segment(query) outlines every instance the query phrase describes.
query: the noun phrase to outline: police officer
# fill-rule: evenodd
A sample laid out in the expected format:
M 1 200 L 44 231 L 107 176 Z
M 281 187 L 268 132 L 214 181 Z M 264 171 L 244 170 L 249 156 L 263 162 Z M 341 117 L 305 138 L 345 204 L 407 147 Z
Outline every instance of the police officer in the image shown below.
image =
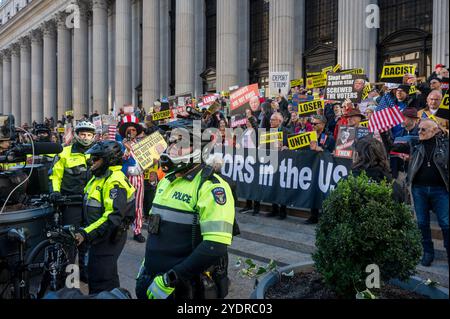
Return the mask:
M 192 121 L 182 120 L 168 124 L 172 130 L 176 128 L 185 138 L 190 137 L 187 147 L 180 147 L 184 142 L 176 132 L 172 131 L 168 149 L 161 157 L 161 166 L 167 175 L 158 185 L 149 221 L 149 238 L 147 242 L 145 258 L 137 277 L 136 294 L 139 299 L 205 299 L 224 298 L 228 292 L 227 266 L 228 262 L 227 248 L 232 241 L 235 212 L 234 199 L 230 187 L 219 175 L 215 174 L 212 167 L 202 164 L 202 150 L 195 147 L 192 141 L 202 136 L 196 136 Z
M 43 143 L 51 143 L 51 135 L 52 133 L 50 128 L 43 124 L 39 124 L 34 128 L 33 133 L 36 137 L 36 142 Z M 34 164 L 41 164 L 45 166 L 49 170 L 53 166 L 54 160 L 57 154 L 46 154 L 42 155 L 34 156 Z M 27 159 L 27 163 L 29 164 L 33 163 L 33 156 L 30 155 Z
M 80 199 L 84 193 L 84 188 L 91 177 L 88 167 L 87 161 L 90 157 L 90 154 L 85 154 L 94 142 L 95 126 L 91 122 L 82 121 L 76 125 L 73 144 L 64 148 L 62 153 L 57 156 L 50 177 L 53 193 L 51 193 L 50 198 L 55 201 L 59 199 L 63 196 L 80 195 Z M 62 219 L 63 225 L 67 225 L 82 226 L 83 222 L 81 199 L 80 202 L 73 202 L 64 209 Z M 86 261 L 85 256 L 86 252 L 85 247 L 79 247 L 79 261 L 81 280 L 87 282 L 86 273 Z M 71 251 L 71 261 L 74 262 L 75 258 L 75 253 Z
M 89 245 L 88 280 L 90 294 L 95 294 L 105 291 L 109 291 L 120 287 L 117 265 L 117 261 L 124 247 L 127 236 L 127 230 L 134 218 L 135 200 L 135 190 L 121 170 L 123 152 L 120 144 L 114 141 L 97 142 L 86 154 L 91 155 L 92 166 L 91 171 L 94 176 L 88 183 L 85 189 L 85 195 L 83 203 L 83 208 L 88 220 L 87 225 L 76 234 L 76 238 L 79 245 L 86 241 Z

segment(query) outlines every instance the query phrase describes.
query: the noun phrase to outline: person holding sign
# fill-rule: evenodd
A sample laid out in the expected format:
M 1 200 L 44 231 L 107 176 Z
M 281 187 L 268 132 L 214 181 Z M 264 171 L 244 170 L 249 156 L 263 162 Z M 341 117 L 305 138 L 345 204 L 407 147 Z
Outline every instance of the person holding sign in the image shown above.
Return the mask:
M 445 119 L 442 119 L 436 116 L 441 104 L 443 97 L 440 91 L 434 90 L 428 95 L 427 100 L 427 107 L 423 110 L 418 113 L 419 118 L 424 119 L 428 118 L 434 120 L 440 127 L 443 130 L 448 134 L 449 130 L 449 121 Z
M 143 127 L 139 123 L 139 119 L 132 115 L 128 115 L 123 118 L 119 128 L 119 134 L 123 139 L 122 143 L 125 150 L 123 160 L 124 158 L 123 168 L 122 170 L 129 180 L 132 185 L 136 190 L 136 202 L 134 228 L 134 240 L 140 243 L 144 243 L 146 239 L 142 234 L 141 231 L 143 220 L 143 210 L 144 188 L 144 172 L 137 162 L 133 153 L 133 146 L 139 142 L 138 137 L 143 131 Z

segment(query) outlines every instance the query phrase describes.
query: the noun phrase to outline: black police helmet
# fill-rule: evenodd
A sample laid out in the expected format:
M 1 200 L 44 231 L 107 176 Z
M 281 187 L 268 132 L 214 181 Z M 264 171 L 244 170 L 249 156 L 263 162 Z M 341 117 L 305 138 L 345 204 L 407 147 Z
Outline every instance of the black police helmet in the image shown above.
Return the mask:
M 97 157 L 98 158 L 102 158 L 104 161 L 104 165 L 109 166 L 113 166 L 122 165 L 122 161 L 123 153 L 121 145 L 115 141 L 102 141 L 97 143 L 85 153 L 88 154 L 93 158 Z

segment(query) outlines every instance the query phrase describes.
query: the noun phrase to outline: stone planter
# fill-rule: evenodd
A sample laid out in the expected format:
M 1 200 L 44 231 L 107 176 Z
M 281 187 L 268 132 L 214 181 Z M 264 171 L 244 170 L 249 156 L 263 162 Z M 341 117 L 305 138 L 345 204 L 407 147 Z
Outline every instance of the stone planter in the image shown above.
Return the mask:
M 314 270 L 314 263 L 310 262 L 306 262 L 298 264 L 284 267 L 275 272 L 272 272 L 265 276 L 259 283 L 249 298 L 254 299 L 265 299 L 265 294 L 268 289 L 279 281 L 282 273 L 290 273 L 292 270 L 295 273 L 310 272 Z M 421 284 L 425 281 L 420 278 L 414 276 L 407 282 L 402 282 L 398 280 L 391 280 L 389 283 L 400 288 L 411 291 L 415 291 L 415 292 L 433 299 L 449 299 L 449 291 L 447 288 L 440 286 L 432 287 Z

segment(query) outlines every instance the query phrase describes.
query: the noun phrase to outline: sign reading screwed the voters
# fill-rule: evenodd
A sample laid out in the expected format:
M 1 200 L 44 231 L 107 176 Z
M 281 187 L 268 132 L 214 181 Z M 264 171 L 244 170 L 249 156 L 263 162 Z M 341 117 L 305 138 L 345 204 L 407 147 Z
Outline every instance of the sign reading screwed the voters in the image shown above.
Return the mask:
M 147 170 L 149 168 L 154 165 L 154 159 L 159 160 L 160 156 L 167 148 L 167 144 L 164 138 L 159 132 L 155 132 L 138 143 L 133 146 L 133 153 L 137 161 L 143 170 Z
M 389 83 L 403 83 L 403 79 L 406 74 L 412 74 L 414 75 L 416 70 L 416 66 L 408 64 L 386 64 L 383 68 L 381 76 L 381 81 L 383 81 Z
M 346 74 L 334 73 L 329 73 L 327 79 L 327 86 L 325 92 L 325 100 L 339 101 L 343 102 L 348 99 L 352 101 L 352 103 L 361 103 L 364 87 L 365 89 L 365 76 L 363 75 Z
M 269 79 L 269 83 L 270 95 L 274 97 L 279 95 L 283 95 L 284 96 L 289 94 L 290 88 L 290 73 L 288 72 L 270 72 Z
M 258 84 L 251 84 L 253 85 L 246 86 L 234 91 L 230 95 L 230 104 L 231 126 L 233 128 L 242 125 L 246 125 L 247 118 L 245 114 L 246 110 L 249 109 L 253 112 L 256 112 L 260 110 L 259 93 L 259 89 Z
M 317 142 L 317 133 L 314 131 L 310 132 L 300 134 L 292 135 L 288 137 L 288 144 L 289 150 L 297 150 L 305 148 L 309 148 L 311 144 L 312 141 Z

